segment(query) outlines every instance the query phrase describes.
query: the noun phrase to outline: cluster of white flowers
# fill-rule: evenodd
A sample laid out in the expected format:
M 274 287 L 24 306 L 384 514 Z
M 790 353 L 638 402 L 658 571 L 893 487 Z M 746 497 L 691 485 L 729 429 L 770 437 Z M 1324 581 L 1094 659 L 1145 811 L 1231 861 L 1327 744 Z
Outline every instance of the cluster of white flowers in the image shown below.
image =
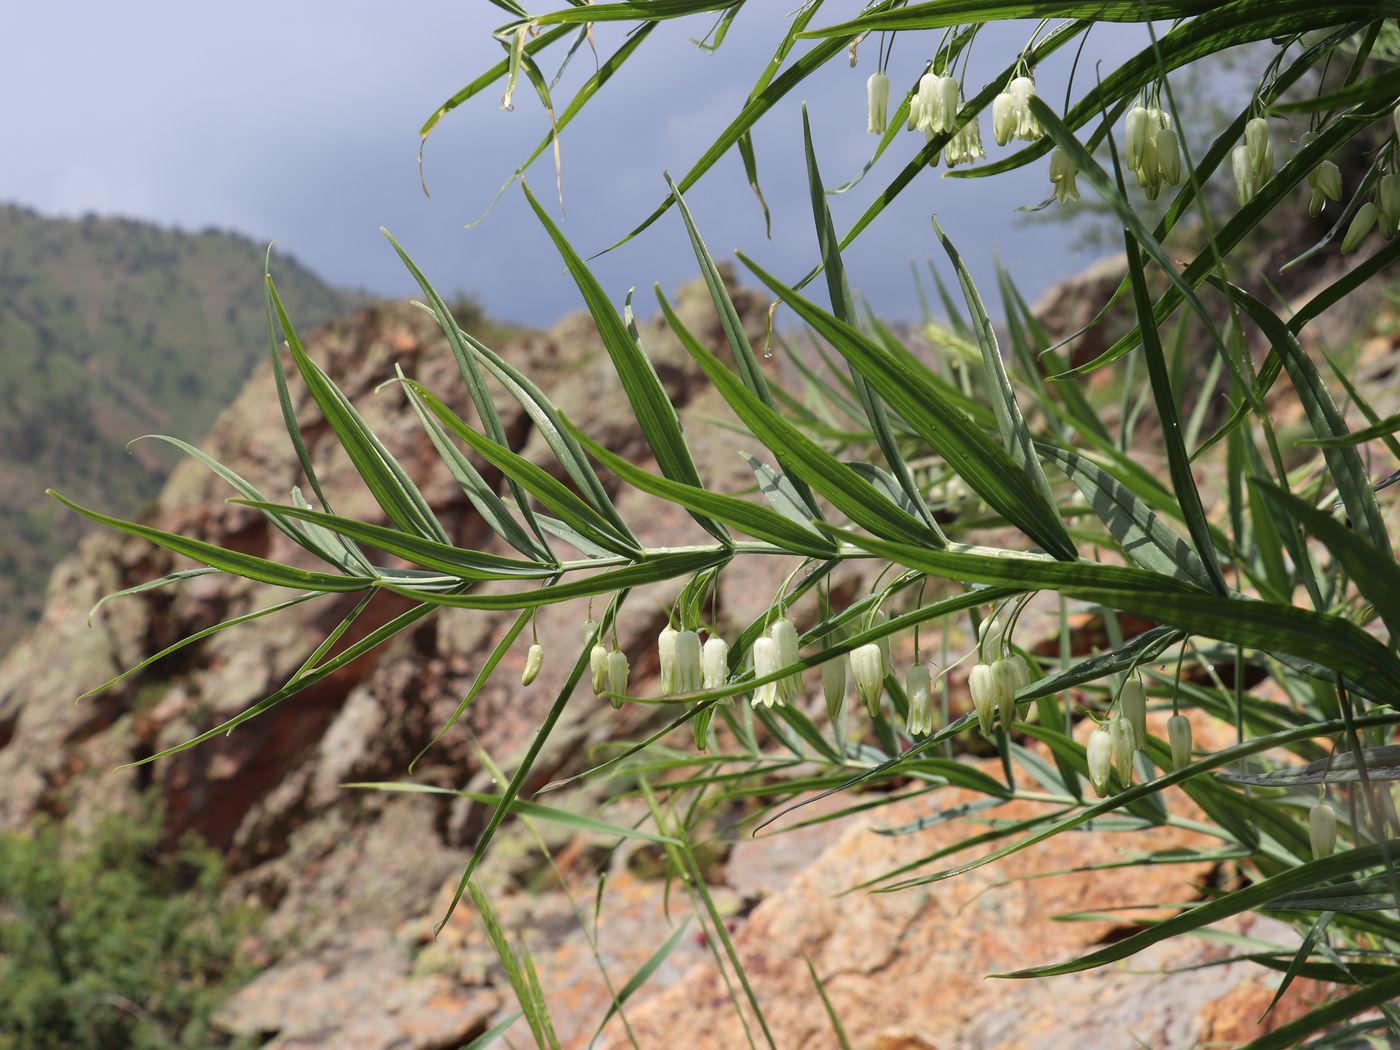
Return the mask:
M 1030 683 L 1030 670 L 1023 657 L 1011 652 L 1001 624 L 995 617 L 982 622 L 979 628 L 979 654 L 997 654 L 991 663 L 979 661 L 969 673 L 968 683 L 982 735 L 990 739 L 998 719 L 1004 731 L 1009 731 L 1017 716 L 1016 694 Z
M 1325 209 L 1327 201 L 1337 202 L 1342 198 L 1343 186 L 1340 170 L 1336 164 L 1330 160 L 1323 160 L 1308 172 L 1307 183 L 1310 191 L 1309 214 L 1315 218 Z M 1301 147 L 1306 148 L 1316 139 L 1316 133 L 1311 131 L 1302 136 Z
M 1044 131 L 1029 105 L 1030 99 L 1036 95 L 1034 81 L 1028 76 L 1018 76 L 1010 81 L 1006 90 L 998 94 L 993 102 L 992 112 L 993 134 L 998 145 L 1006 145 L 1013 137 L 1022 141 L 1033 142 L 1043 137 Z
M 1176 186 L 1182 182 L 1182 173 L 1179 140 L 1168 116 L 1161 108 L 1138 105 L 1128 112 L 1126 120 L 1126 166 L 1134 173 L 1148 200 L 1156 200 L 1163 185 Z
M 763 678 L 795 663 L 800 659 L 799 640 L 795 625 L 783 615 L 770 626 L 768 633 L 755 641 L 752 652 L 755 678 Z M 775 680 L 759 685 L 754 691 L 752 702 L 755 707 L 762 705 L 766 707 L 785 706 L 798 696 L 802 688 L 801 672 L 795 672 Z
M 1111 774 L 1116 771 L 1120 782 L 1125 786 L 1132 784 L 1134 752 L 1145 750 L 1148 738 L 1146 721 L 1147 705 L 1146 689 L 1140 679 L 1134 676 L 1124 683 L 1119 693 L 1117 710 L 1109 720 L 1091 735 L 1086 750 L 1089 779 L 1099 797 L 1105 797 L 1109 791 Z M 1190 722 L 1178 714 L 1170 720 L 1168 727 L 1174 766 L 1180 766 L 1189 761 L 1191 748 Z
M 1393 238 L 1400 227 L 1400 174 L 1391 173 L 1381 176 L 1378 180 L 1374 200 L 1364 203 L 1357 211 L 1343 239 L 1341 250 L 1344 254 L 1354 251 L 1372 230 L 1378 225 L 1386 238 Z
M 1231 163 L 1240 204 L 1246 206 L 1272 174 L 1274 165 L 1274 150 L 1267 123 L 1263 117 L 1255 117 L 1248 121 L 1245 127 L 1245 141 L 1232 150 Z

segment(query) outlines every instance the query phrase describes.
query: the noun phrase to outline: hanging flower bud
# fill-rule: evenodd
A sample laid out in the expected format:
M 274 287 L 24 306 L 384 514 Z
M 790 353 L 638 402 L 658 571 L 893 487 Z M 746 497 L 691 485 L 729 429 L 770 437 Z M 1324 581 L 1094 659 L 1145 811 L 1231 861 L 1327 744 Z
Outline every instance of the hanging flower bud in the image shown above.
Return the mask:
M 613 650 L 607 654 L 607 677 L 608 691 L 619 696 L 626 695 L 628 690 L 629 668 L 626 656 L 621 650 Z M 623 705 L 621 699 L 613 699 L 614 708 L 619 708 Z
M 1177 714 L 1169 717 L 1167 726 L 1173 769 L 1179 769 L 1190 763 L 1192 752 L 1192 727 L 1188 717 Z
M 1125 157 L 1127 169 L 1136 172 L 1142 168 L 1142 160 L 1148 133 L 1155 123 L 1155 118 L 1150 110 L 1140 105 L 1135 105 L 1126 116 Z
M 883 660 L 883 674 L 893 673 L 893 665 L 891 657 L 891 641 L 889 635 L 885 635 L 876 642 L 881 652 Z M 867 618 L 866 630 L 877 628 L 888 623 L 889 618 L 887 613 L 882 609 L 878 609 Z
M 927 133 L 940 130 L 936 125 L 941 122 L 942 112 L 940 101 L 940 76 L 931 70 L 921 77 L 918 87 L 918 121 L 916 125 L 917 129 Z
M 1003 626 L 998 617 L 993 616 L 982 620 L 978 627 L 978 636 L 979 644 L 983 652 L 989 654 L 994 654 L 1000 650 L 1003 633 Z
M 1327 160 L 1321 162 L 1307 174 L 1307 181 L 1310 189 L 1309 214 L 1316 218 L 1324 209 L 1327 201 L 1337 201 L 1341 199 L 1343 186 L 1340 170 L 1334 162 Z
M 1335 849 L 1337 837 L 1337 820 L 1334 808 L 1328 803 L 1323 801 L 1311 808 L 1309 815 L 1309 837 L 1313 859 L 1321 859 L 1331 855 Z
M 1274 165 L 1274 155 L 1273 146 L 1266 120 L 1260 116 L 1250 120 L 1245 127 L 1245 145 L 1256 188 L 1263 185 L 1272 174 Z
M 851 674 L 854 678 L 858 696 L 866 705 L 871 717 L 877 716 L 884 689 L 885 668 L 884 657 L 879 645 L 875 643 L 868 643 L 853 650 L 850 655 Z
M 909 703 L 909 710 L 906 727 L 910 735 L 925 735 L 933 731 L 933 718 L 931 697 L 932 687 L 931 674 L 927 667 L 917 664 L 910 667 L 907 673 L 906 687 Z
M 762 636 L 755 641 L 752 652 L 755 678 L 767 677 L 781 668 L 777 642 L 770 636 Z M 780 695 L 777 681 L 771 681 L 760 685 L 755 689 L 752 701 L 753 706 L 762 705 L 769 708 L 785 702 Z
M 1087 767 L 1090 781 L 1098 797 L 1102 798 L 1108 796 L 1113 760 L 1113 747 L 1111 731 L 1102 725 L 1090 735 L 1086 747 Z
M 1036 95 L 1033 79 L 1022 75 L 1012 80 L 1008 86 L 1008 92 L 1016 99 L 1018 122 L 1015 136 L 1022 141 L 1035 141 L 1043 137 L 1044 132 L 1038 120 L 1034 115 L 1029 105 L 1029 100 Z
M 1145 750 L 1147 740 L 1147 699 L 1145 689 L 1141 681 L 1136 678 L 1130 678 L 1123 686 L 1119 695 L 1119 710 L 1131 728 L 1135 750 Z
M 952 132 L 956 125 L 957 114 L 959 109 L 959 86 L 957 80 L 951 76 L 944 76 L 939 78 L 937 85 L 937 101 L 940 112 L 933 117 L 936 131 Z
M 695 631 L 686 630 L 677 633 L 675 640 L 675 668 L 674 683 L 678 693 L 696 692 L 702 688 L 701 646 L 698 635 Z
M 1005 146 L 1016 133 L 1020 122 L 1017 98 L 1008 92 L 1001 92 L 993 99 L 992 112 L 993 134 L 998 145 Z
M 1029 686 L 1032 680 L 1030 669 L 1026 661 L 1021 655 L 1013 653 L 1005 659 L 1011 664 L 1015 672 L 1016 688 L 1017 692 Z
M 729 646 L 724 640 L 716 635 L 711 635 L 704 644 L 702 656 L 702 687 L 707 690 L 722 688 L 728 682 L 728 662 Z
M 1010 659 L 998 659 L 991 666 L 991 672 L 996 690 L 1000 721 L 1003 729 L 1009 731 L 1017 717 L 1016 695 L 1020 687 L 1023 669 Z
M 1181 162 L 1179 140 L 1174 130 L 1167 125 L 1156 130 L 1153 137 L 1158 172 L 1161 182 L 1173 186 L 1179 185 L 1182 180 Z
M 887 128 L 887 113 L 890 85 L 888 77 L 882 72 L 877 71 L 868 78 L 867 85 L 868 109 L 868 133 L 883 134 Z
M 845 655 L 826 661 L 821 668 L 822 687 L 829 719 L 833 721 L 839 718 L 843 709 L 848 688 L 848 663 Z
M 793 623 L 785 617 L 780 617 L 770 628 L 770 635 L 777 645 L 778 667 L 787 667 L 798 662 L 800 655 L 798 634 Z M 802 689 L 801 672 L 789 675 L 779 681 L 779 695 L 783 702 L 789 702 L 799 695 Z
M 676 680 L 676 640 L 678 633 L 668 624 L 658 635 L 658 649 L 660 672 L 660 687 L 663 696 L 671 696 L 677 691 Z
M 536 642 L 529 647 L 526 660 L 521 679 L 522 686 L 529 686 L 536 678 L 542 666 L 543 650 L 542 646 Z
M 584 624 L 581 629 L 581 635 L 582 641 L 586 644 L 594 639 L 594 634 L 598 629 L 598 624 L 589 618 Z
M 1133 730 L 1121 713 L 1110 720 L 1110 733 L 1113 755 L 1113 764 L 1122 783 L 1126 786 L 1131 785 L 1133 776 L 1133 763 L 1134 749 Z
M 1001 702 L 1001 696 L 997 681 L 989 664 L 979 663 L 974 666 L 969 674 L 968 681 L 974 707 L 978 717 L 980 729 L 984 737 L 991 739 L 995 717 Z
M 1400 223 L 1400 174 L 1391 173 L 1381 177 L 1378 181 L 1376 200 L 1380 213 L 1379 221 L 1382 231 L 1387 238 L 1393 237 Z
M 1342 241 L 1341 252 L 1347 254 L 1355 250 L 1375 226 L 1380 216 L 1380 211 L 1374 203 L 1368 201 L 1358 209 Z
M 1240 144 L 1232 150 L 1231 158 L 1232 170 L 1236 185 L 1238 196 L 1241 206 L 1247 205 L 1256 192 L 1257 187 L 1247 147 Z
M 592 690 L 595 696 L 600 695 L 608 690 L 608 673 L 607 669 L 608 651 L 600 644 L 595 644 L 590 651 L 590 662 L 591 684 Z
M 1055 199 L 1062 204 L 1080 199 L 1076 183 L 1077 169 L 1072 159 L 1057 147 L 1051 155 L 1049 174 Z

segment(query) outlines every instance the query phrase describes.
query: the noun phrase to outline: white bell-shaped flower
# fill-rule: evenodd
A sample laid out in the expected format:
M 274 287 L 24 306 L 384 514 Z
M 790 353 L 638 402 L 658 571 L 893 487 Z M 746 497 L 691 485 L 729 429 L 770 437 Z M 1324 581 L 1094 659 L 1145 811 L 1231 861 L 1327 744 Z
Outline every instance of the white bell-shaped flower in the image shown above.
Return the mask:
M 1110 720 L 1110 732 L 1113 748 L 1113 764 L 1122 783 L 1126 786 L 1131 785 L 1133 777 L 1133 760 L 1135 751 L 1132 728 L 1121 713 Z
M 979 721 L 979 727 L 984 737 L 990 739 L 993 734 L 993 728 L 996 716 L 1001 703 L 1001 692 L 991 666 L 985 663 L 977 663 L 969 673 L 968 683 L 975 711 Z
M 1321 859 L 1331 855 L 1335 850 L 1337 838 L 1337 819 L 1335 811 L 1329 803 L 1323 801 L 1312 807 L 1309 813 L 1309 838 L 1313 859 Z
M 608 691 L 619 696 L 628 694 L 629 666 L 626 656 L 622 651 L 614 649 L 607 654 L 607 669 Z M 613 699 L 614 707 L 621 707 L 621 700 Z
M 1142 168 L 1142 161 L 1149 131 L 1155 127 L 1155 117 L 1151 110 L 1139 104 L 1134 106 L 1126 116 L 1125 149 L 1125 162 L 1128 169 L 1136 172 Z
M 857 648 L 850 653 L 851 674 L 855 681 L 857 695 L 865 704 L 872 717 L 878 715 L 880 703 L 884 689 L 884 681 L 886 672 L 884 656 L 878 643 L 868 643 Z
M 908 113 L 906 125 L 906 130 L 913 131 L 920 128 L 922 123 L 922 111 L 920 97 L 917 90 L 910 96 Z
M 1120 712 L 1131 728 L 1135 750 L 1145 750 L 1147 741 L 1147 698 L 1145 688 L 1138 678 L 1131 678 L 1123 684 L 1119 697 Z
M 1393 237 L 1400 223 L 1400 174 L 1391 173 L 1383 176 L 1378 180 L 1376 202 L 1380 213 L 1379 221 L 1382 231 L 1387 238 Z
M 1179 769 L 1190 763 L 1192 755 L 1192 727 L 1188 717 L 1177 713 L 1168 719 L 1167 728 L 1173 769 Z
M 590 669 L 592 690 L 595 696 L 602 694 L 608 690 L 607 666 L 608 650 L 601 644 L 595 644 L 590 651 Z
M 1057 148 L 1051 153 L 1049 175 L 1055 199 L 1062 204 L 1080 199 L 1077 183 L 1077 168 L 1071 158 L 1061 150 Z
M 918 114 L 917 129 L 929 133 L 939 130 L 937 126 L 942 120 L 940 75 L 930 70 L 921 77 L 918 86 Z
M 1239 201 L 1242 206 L 1247 205 L 1257 191 L 1257 185 L 1247 146 L 1239 145 L 1232 150 L 1231 157 L 1231 164 Z
M 906 679 L 906 688 L 909 704 L 906 728 L 911 735 L 925 735 L 933 731 L 932 694 L 932 678 L 929 669 L 920 663 L 909 667 Z
M 542 646 L 537 641 L 529 647 L 521 679 L 522 686 L 529 686 L 536 678 L 542 666 L 543 652 Z
M 939 111 L 934 118 L 935 131 L 952 132 L 956 126 L 960 91 L 958 83 L 954 77 L 945 75 L 939 78 L 936 95 Z
M 848 661 L 845 655 L 826 661 L 821 667 L 821 675 L 823 694 L 829 719 L 833 721 L 839 718 L 843 709 L 848 690 Z
M 671 696 L 677 691 L 676 680 L 676 641 L 678 632 L 668 624 L 660 633 L 657 640 L 660 672 L 660 688 L 663 696 Z
M 1158 174 L 1161 182 L 1167 185 L 1176 186 L 1182 182 L 1181 155 L 1179 141 L 1175 132 L 1170 126 L 1162 126 L 1155 131 L 1153 138 Z
M 1366 202 L 1357 211 L 1343 239 L 1340 250 L 1343 254 L 1347 254 L 1355 250 L 1375 226 L 1380 217 L 1380 209 L 1372 202 Z
M 771 625 L 769 633 L 777 646 L 779 667 L 786 667 L 797 663 L 800 658 L 799 639 L 794 623 L 785 617 L 781 617 Z M 781 679 L 779 683 L 779 696 L 785 703 L 791 701 L 800 694 L 802 687 L 801 674 L 798 672 Z
M 701 644 L 697 632 L 689 630 L 677 632 L 675 643 L 675 671 L 674 682 L 677 693 L 695 692 L 703 688 Z
M 704 689 L 711 690 L 723 687 L 728 681 L 728 663 L 729 645 L 725 640 L 715 635 L 711 635 L 704 644 L 702 655 L 702 685 Z
M 890 85 L 889 79 L 883 72 L 877 71 L 870 76 L 867 81 L 868 117 L 868 133 L 884 134 L 888 124 L 887 116 Z
M 1256 189 L 1264 184 L 1272 174 L 1274 165 L 1274 149 L 1267 122 L 1263 117 L 1254 117 L 1245 125 L 1245 144 L 1254 179 Z
M 1024 668 L 1010 658 L 997 659 L 990 667 L 996 692 L 999 717 L 1003 729 L 1009 732 L 1017 717 L 1016 695 L 1021 685 Z
M 766 635 L 757 639 L 754 643 L 752 651 L 755 678 L 764 678 L 779 670 L 783 666 L 779 657 L 778 643 L 770 636 Z M 777 681 L 770 681 L 757 686 L 753 695 L 752 704 L 756 707 L 760 705 L 770 708 L 785 702 L 780 695 Z
M 992 116 L 993 136 L 999 146 L 1004 146 L 1014 137 L 1018 129 L 1020 121 L 1019 102 L 1010 92 L 1001 92 L 993 99 Z
M 1035 87 L 1032 78 L 1022 76 L 1012 80 L 1007 89 L 1017 100 L 1018 120 L 1016 135 L 1019 140 L 1031 142 L 1039 140 L 1044 135 L 1044 131 L 1029 104 L 1030 99 L 1035 96 Z
M 975 115 L 951 137 L 944 151 L 948 166 L 951 168 L 963 163 L 968 163 L 985 157 L 985 151 L 982 144 L 979 121 Z
M 1090 734 L 1086 747 L 1086 756 L 1089 780 L 1099 798 L 1106 797 L 1109 793 L 1114 751 L 1111 733 L 1107 726 L 1102 726 Z

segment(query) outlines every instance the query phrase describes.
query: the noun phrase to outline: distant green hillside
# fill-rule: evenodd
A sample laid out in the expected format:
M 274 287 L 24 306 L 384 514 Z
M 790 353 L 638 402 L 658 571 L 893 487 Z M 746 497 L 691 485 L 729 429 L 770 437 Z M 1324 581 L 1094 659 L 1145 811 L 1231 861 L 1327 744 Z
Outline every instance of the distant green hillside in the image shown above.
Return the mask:
M 77 520 L 42 494 L 50 485 L 81 501 L 121 514 L 134 514 L 157 493 L 171 460 L 150 443 L 127 454 L 123 447 L 130 438 L 155 430 L 198 441 L 240 388 L 255 363 L 266 353 L 262 284 L 265 247 L 243 237 L 211 229 L 198 233 L 173 232 L 147 223 L 89 216 L 79 220 L 50 219 L 24 208 L 0 204 L 0 493 L 0 652 L 38 615 L 49 570 L 83 532 Z M 279 288 L 296 309 L 299 326 L 318 324 L 354 306 L 357 295 L 328 286 L 285 255 L 275 262 Z

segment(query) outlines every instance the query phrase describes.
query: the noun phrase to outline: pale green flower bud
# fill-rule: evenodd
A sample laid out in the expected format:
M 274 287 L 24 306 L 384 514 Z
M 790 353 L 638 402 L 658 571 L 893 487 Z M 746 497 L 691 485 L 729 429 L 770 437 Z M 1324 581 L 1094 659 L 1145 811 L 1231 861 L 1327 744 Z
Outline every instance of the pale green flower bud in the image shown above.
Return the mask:
M 1000 721 L 1003 729 L 1009 731 L 1017 718 L 1016 697 L 1024 670 L 1010 659 L 998 659 L 991 666 L 991 672 L 996 690 Z
M 993 727 L 996 714 L 1001 702 L 1001 692 L 996 678 L 989 664 L 979 663 L 974 666 L 969 674 L 968 681 L 974 707 L 978 717 L 980 729 L 984 737 L 990 739 L 993 734 Z
M 534 643 L 528 648 L 526 660 L 521 679 L 522 686 L 529 686 L 536 678 L 542 666 L 543 648 L 539 643 Z
M 1380 216 L 1380 211 L 1374 203 L 1368 201 L 1358 209 L 1342 241 L 1341 252 L 1347 254 L 1355 250 L 1375 226 Z
M 1102 798 L 1108 795 L 1112 768 L 1114 751 L 1111 733 L 1107 727 L 1101 727 L 1090 734 L 1086 747 L 1086 755 L 1089 779 L 1098 797 Z
M 588 643 L 593 640 L 594 632 L 598 630 L 598 624 L 590 619 L 582 626 L 581 631 L 582 642 Z
M 1077 177 L 1077 168 L 1071 158 L 1057 147 L 1051 155 L 1049 174 L 1055 199 L 1062 204 L 1080 199 L 1076 181 Z
M 1135 751 L 1132 728 L 1121 713 L 1110 721 L 1110 735 L 1112 744 L 1113 764 L 1122 783 L 1126 786 L 1131 785 L 1133 777 L 1133 759 Z
M 868 109 L 868 133 L 884 134 L 888 125 L 887 114 L 890 85 L 888 77 L 882 72 L 877 71 L 868 78 L 867 85 Z
M 1192 754 L 1192 727 L 1188 717 L 1177 714 L 1170 717 L 1167 724 L 1168 736 L 1171 752 L 1173 769 L 1179 769 L 1190 763 Z
M 675 639 L 675 668 L 674 683 L 677 693 L 695 692 L 702 688 L 701 646 L 697 632 L 688 630 L 678 632 Z
M 1319 163 L 1308 175 L 1308 185 L 1328 201 L 1339 201 L 1342 197 L 1344 186 L 1340 170 L 1337 164 L 1328 159 Z
M 931 697 L 932 693 L 931 673 L 927 667 L 917 664 L 910 667 L 907 673 L 906 687 L 909 703 L 909 710 L 906 727 L 910 735 L 925 735 L 933 731 L 933 718 Z
M 822 688 L 829 720 L 835 721 L 840 715 L 843 709 L 848 689 L 848 663 L 845 655 L 826 661 L 821 668 Z
M 590 663 L 591 685 L 594 695 L 600 695 L 608 690 L 608 674 L 607 669 L 608 651 L 600 644 L 595 644 L 590 651 Z
M 851 673 L 854 678 L 858 697 L 863 701 L 872 717 L 878 716 L 880 703 L 884 689 L 885 667 L 885 659 L 878 643 L 868 643 L 853 650 L 850 655 Z
M 762 678 L 772 674 L 782 667 L 777 642 L 770 636 L 762 636 L 755 641 L 752 651 L 755 678 Z M 769 708 L 784 702 L 779 693 L 778 682 L 774 681 L 761 684 L 755 689 L 752 701 L 753 706 L 762 705 Z
M 1245 126 L 1245 144 L 1256 188 L 1266 182 L 1272 173 L 1274 165 L 1274 155 L 1273 146 L 1266 120 L 1260 116 L 1250 120 Z
M 769 632 L 777 647 L 779 667 L 786 667 L 796 663 L 800 659 L 799 640 L 797 631 L 792 621 L 784 617 L 774 622 Z M 782 678 L 779 683 L 779 695 L 783 702 L 789 702 L 799 695 L 802 689 L 801 672 Z
M 613 650 L 607 654 L 607 677 L 608 691 L 614 694 L 626 695 L 628 690 L 629 668 L 626 656 L 621 650 Z M 621 708 L 622 701 L 614 698 L 613 703 L 615 708 Z
M 677 691 L 676 680 L 676 640 L 678 632 L 668 624 L 660 633 L 657 640 L 660 671 L 660 687 L 663 696 L 671 696 Z
M 1025 659 L 1018 654 L 1013 654 L 1006 658 L 1013 668 L 1016 674 L 1016 688 L 1018 692 L 1031 684 L 1032 679 L 1030 669 Z
M 710 636 L 704 644 L 702 658 L 703 688 L 707 690 L 722 688 L 728 681 L 728 660 L 729 648 L 728 643 L 718 636 Z
M 1140 105 L 1136 105 L 1128 113 L 1126 119 L 1125 152 L 1125 161 L 1128 169 L 1137 172 L 1143 167 L 1143 156 L 1148 134 L 1154 127 L 1155 121 L 1151 111 Z
M 1335 811 L 1329 803 L 1323 801 L 1311 808 L 1309 815 L 1309 837 L 1313 859 L 1321 859 L 1330 855 L 1335 851 L 1337 836 L 1337 820 Z
M 1376 200 L 1387 232 L 1387 236 L 1392 236 L 1400 216 L 1400 174 L 1391 173 L 1381 177 L 1378 182 Z
M 1163 127 L 1156 130 L 1153 136 L 1154 147 L 1158 174 L 1161 182 L 1173 186 L 1179 185 L 1182 180 L 1181 161 L 1178 137 L 1170 127 Z
M 992 113 L 993 135 L 998 145 L 1005 146 L 1017 132 L 1020 121 L 1020 107 L 1016 97 L 1008 92 L 1002 92 L 993 99 Z
M 1241 206 L 1247 205 L 1254 195 L 1257 189 L 1256 183 L 1247 147 L 1240 145 L 1232 149 L 1231 160 L 1232 170 L 1236 185 L 1238 196 Z
M 1141 681 L 1132 677 L 1123 686 L 1119 696 L 1119 704 L 1120 712 L 1131 728 L 1135 750 L 1144 750 L 1147 742 L 1147 699 L 1145 689 Z

